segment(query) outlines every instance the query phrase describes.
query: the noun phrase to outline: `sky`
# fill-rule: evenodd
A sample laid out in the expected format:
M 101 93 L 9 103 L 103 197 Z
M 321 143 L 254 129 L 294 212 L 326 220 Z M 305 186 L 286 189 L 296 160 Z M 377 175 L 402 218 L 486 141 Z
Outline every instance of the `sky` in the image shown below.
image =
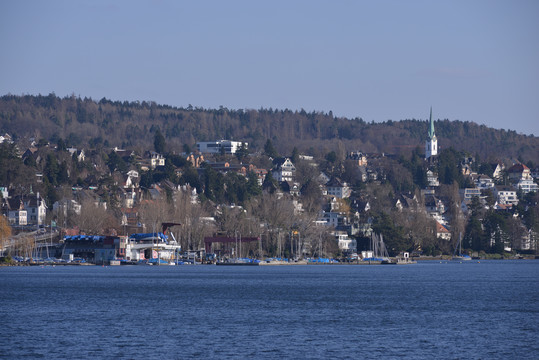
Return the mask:
M 207 108 L 252 109 L 266 108 L 330 112 L 338 116 L 378 122 L 390 120 L 427 119 L 432 105 L 433 118 L 476 122 L 490 127 L 539 136 L 539 0 L 400 0 L 354 1 L 280 0 L 176 1 L 154 0 L 142 1 L 0 0 L 0 95 L 47 94 L 52 92 L 61 97 L 73 94 L 98 100 L 104 97 L 111 100 L 150 101 L 180 107 L 194 106 Z

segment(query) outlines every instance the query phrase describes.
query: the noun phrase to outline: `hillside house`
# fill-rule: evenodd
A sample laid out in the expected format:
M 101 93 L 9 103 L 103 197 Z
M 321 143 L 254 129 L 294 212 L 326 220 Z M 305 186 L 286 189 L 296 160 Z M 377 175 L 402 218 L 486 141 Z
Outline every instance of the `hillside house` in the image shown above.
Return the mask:
M 79 215 L 81 214 L 81 210 L 82 208 L 81 204 L 76 201 L 76 200 L 64 198 L 64 199 L 54 202 L 52 209 L 53 213 L 57 218 L 61 213 L 65 219 L 68 215 L 68 213 L 73 213 Z
M 135 170 L 130 170 L 124 175 L 123 182 L 123 187 L 126 188 L 138 188 L 139 186 L 140 180 L 139 173 Z
M 505 169 L 505 167 L 503 163 L 494 163 L 496 164 L 491 164 L 491 165 L 494 170 L 493 169 L 493 174 L 492 176 L 495 181 L 499 181 L 502 180 L 503 176 L 503 172 Z
M 346 182 L 342 182 L 340 179 L 336 178 L 332 178 L 326 185 L 326 189 L 328 197 L 329 196 L 333 196 L 337 198 L 346 198 L 350 197 L 351 193 L 351 190 Z
M 220 141 L 204 142 L 197 142 L 196 145 L 198 152 L 203 153 L 218 154 L 222 153 L 227 154 L 234 154 L 242 147 L 242 143 L 246 149 L 249 143 L 226 140 L 218 140 Z
M 508 204 L 513 205 L 517 205 L 519 201 L 516 190 L 513 188 L 506 186 L 496 186 L 495 189 L 495 194 L 497 203 L 506 205 Z
M 474 176 L 472 178 L 477 188 L 481 189 L 482 190 L 492 189 L 494 186 L 494 182 L 489 176 L 482 174 Z
M 526 194 L 530 192 L 536 192 L 539 190 L 539 186 L 535 183 L 533 179 L 531 177 L 529 178 L 522 178 L 513 186 L 517 189 L 522 191 L 522 193 Z
M 199 168 L 205 160 L 203 155 L 202 154 L 198 154 L 196 155 L 192 153 L 188 155 L 187 154 L 186 160 L 192 164 L 194 168 Z
M 426 174 L 427 178 L 427 185 L 430 187 L 438 187 L 439 185 L 438 175 L 433 172 L 434 171 L 428 170 Z
M 358 166 L 362 167 L 363 166 L 367 166 L 368 164 L 367 155 L 359 151 L 356 152 L 350 152 L 348 156 L 348 159 L 354 160 Z
M 427 213 L 430 214 L 438 214 L 440 215 L 446 212 L 446 208 L 444 204 L 443 201 L 435 196 L 430 195 L 425 197 L 425 208 Z
M 459 189 L 459 191 L 461 198 L 465 201 L 471 200 L 472 198 L 476 196 L 479 197 L 481 196 L 481 189 L 477 188 L 466 188 L 462 189 Z
M 274 167 L 272 171 L 272 177 L 279 182 L 288 181 L 294 181 L 296 169 L 294 165 L 289 158 L 274 159 Z
M 531 179 L 531 171 L 526 165 L 519 163 L 517 164 L 516 164 L 511 167 L 506 171 L 508 179 L 512 182 L 517 182 L 521 179 Z
M 152 151 L 148 153 L 150 154 L 149 155 L 150 165 L 151 169 L 154 169 L 159 166 L 165 166 L 165 160 L 164 156 L 156 152 Z
M 447 227 L 443 225 L 439 222 L 437 220 L 436 225 L 436 235 L 438 239 L 441 239 L 449 241 L 451 238 L 451 234 Z
M 82 162 L 85 161 L 86 157 L 84 152 L 85 151 L 81 149 L 80 151 L 76 148 L 67 148 L 67 150 L 70 154 L 72 156 L 75 154 L 76 157 L 78 162 Z
M 16 196 L 12 198 L 2 199 L 2 212 L 8 219 L 11 225 L 44 225 L 47 212 L 47 207 L 43 198 L 38 194 L 33 194 L 21 196 Z
M 281 190 L 285 193 L 287 193 L 293 196 L 299 196 L 300 194 L 300 184 L 297 182 L 288 181 L 284 181 L 279 183 Z

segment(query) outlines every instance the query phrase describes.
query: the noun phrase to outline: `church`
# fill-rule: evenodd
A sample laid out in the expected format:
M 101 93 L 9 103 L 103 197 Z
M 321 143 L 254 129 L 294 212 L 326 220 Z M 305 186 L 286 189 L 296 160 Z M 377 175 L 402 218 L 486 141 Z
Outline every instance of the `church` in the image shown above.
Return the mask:
M 438 153 L 438 147 L 436 135 L 435 136 L 434 123 L 432 117 L 432 108 L 431 106 L 430 113 L 430 123 L 428 133 L 428 137 L 426 141 L 425 148 L 425 159 L 428 160 L 433 160 L 433 156 L 434 158 Z

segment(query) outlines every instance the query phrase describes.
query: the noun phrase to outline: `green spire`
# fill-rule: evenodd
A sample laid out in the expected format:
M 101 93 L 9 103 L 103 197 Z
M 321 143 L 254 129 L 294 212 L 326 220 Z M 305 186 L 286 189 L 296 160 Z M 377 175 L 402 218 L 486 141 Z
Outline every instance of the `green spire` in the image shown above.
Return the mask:
M 430 125 L 428 134 L 430 139 L 434 138 L 435 136 L 434 124 L 432 118 L 432 106 L 430 109 Z

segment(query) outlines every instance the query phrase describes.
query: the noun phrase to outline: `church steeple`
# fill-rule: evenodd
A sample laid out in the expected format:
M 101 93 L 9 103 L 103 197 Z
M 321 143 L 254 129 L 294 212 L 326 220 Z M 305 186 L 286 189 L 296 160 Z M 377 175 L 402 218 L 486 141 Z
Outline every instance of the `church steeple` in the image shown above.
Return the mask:
M 432 117 L 432 108 L 431 106 L 430 111 L 429 127 L 428 132 L 428 139 L 426 140 L 425 149 L 425 159 L 429 159 L 432 155 L 433 156 L 437 155 L 437 149 L 438 151 L 437 143 L 437 139 L 435 133 L 434 127 L 434 123 Z
M 434 121 L 433 123 L 432 116 L 432 106 L 430 109 L 430 125 L 428 133 L 429 137 L 429 139 L 431 139 L 435 138 Z

